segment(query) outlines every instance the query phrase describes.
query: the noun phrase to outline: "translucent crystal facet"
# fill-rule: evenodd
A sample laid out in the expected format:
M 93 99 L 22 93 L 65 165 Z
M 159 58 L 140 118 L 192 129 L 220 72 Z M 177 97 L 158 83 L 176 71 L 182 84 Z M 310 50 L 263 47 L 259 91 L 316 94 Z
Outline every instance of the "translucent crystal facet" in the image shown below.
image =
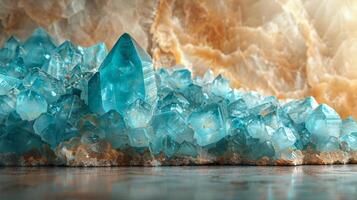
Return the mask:
M 49 62 L 43 66 L 43 70 L 52 76 L 57 79 L 62 79 L 67 78 L 70 74 L 74 67 L 81 63 L 82 63 L 83 56 L 82 55 L 76 47 L 69 41 L 66 41 L 58 47 L 51 53 L 51 57 Z
M 104 60 L 99 69 L 102 102 L 104 111 L 108 111 L 112 109 L 116 110 L 122 114 L 136 99 L 140 98 L 151 104 L 153 104 L 156 98 L 157 93 L 155 77 L 153 66 L 150 56 L 127 34 L 123 34 Z
M 227 135 L 225 128 L 224 118 L 223 118 L 220 107 L 216 104 L 211 104 L 197 111 L 192 113 L 188 120 L 195 132 L 194 136 L 197 141 L 198 145 L 205 146 L 217 142 L 221 139 Z
M 53 40 L 52 39 L 44 29 L 40 28 L 37 28 L 33 33 L 25 42 L 23 45 L 24 53 L 23 59 L 27 67 L 40 67 L 48 61 L 50 57 L 51 52 L 56 46 Z
M 33 120 L 40 116 L 43 113 L 47 112 L 47 107 L 48 105 L 44 97 L 34 91 L 30 90 L 25 90 L 18 95 L 17 99 L 17 103 L 16 110 L 17 112 L 23 120 Z
M 311 133 L 311 136 L 313 141 L 318 147 L 322 145 L 330 140 L 330 137 L 339 138 L 342 124 L 341 120 L 338 114 L 330 107 L 324 104 L 322 104 L 316 108 L 307 118 L 305 124 L 306 122 L 306 126 L 307 130 Z

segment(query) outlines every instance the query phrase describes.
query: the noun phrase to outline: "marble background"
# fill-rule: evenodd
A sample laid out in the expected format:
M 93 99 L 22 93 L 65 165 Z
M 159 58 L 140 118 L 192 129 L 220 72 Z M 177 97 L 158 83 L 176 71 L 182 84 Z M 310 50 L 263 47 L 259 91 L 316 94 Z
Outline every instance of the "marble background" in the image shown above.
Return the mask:
M 42 26 L 52 34 L 59 43 L 69 39 L 82 46 L 87 46 L 104 41 L 110 49 L 122 32 L 129 32 L 153 56 L 156 67 L 170 67 L 178 64 L 187 66 L 197 74 L 202 74 L 210 67 L 216 74 L 221 73 L 231 79 L 232 86 L 257 91 L 269 95 L 275 95 L 281 98 L 299 98 L 312 95 L 321 103 L 326 103 L 332 106 L 344 117 L 351 115 L 357 120 L 357 56 L 357 0 L 320 0 L 316 1 L 306 0 L 204 0 L 197 1 L 187 0 L 23 0 L 0 0 L 0 43 L 2 43 L 12 34 L 24 40 L 37 26 Z

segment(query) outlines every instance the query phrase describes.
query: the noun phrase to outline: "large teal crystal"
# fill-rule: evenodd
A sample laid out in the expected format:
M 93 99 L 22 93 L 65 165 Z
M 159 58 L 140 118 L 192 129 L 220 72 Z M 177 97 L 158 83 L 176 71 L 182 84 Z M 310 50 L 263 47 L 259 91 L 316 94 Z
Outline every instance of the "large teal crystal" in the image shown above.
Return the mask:
M 155 75 L 152 62 L 150 57 L 136 42 L 129 34 L 123 34 L 104 60 L 99 69 L 100 79 L 101 94 L 103 110 L 106 112 L 112 109 L 122 113 L 137 99 L 139 98 L 151 104 L 155 102 L 157 94 Z
M 150 57 L 129 34 L 123 34 L 108 54 L 104 43 L 88 47 L 81 47 L 67 41 L 58 46 L 42 28 L 36 30 L 24 43 L 13 37 L 6 41 L 0 52 L 0 165 L 12 163 L 23 165 L 25 159 L 32 161 L 37 159 L 55 165 L 92 165 L 102 159 L 114 158 L 118 165 L 157 165 L 158 163 L 171 165 L 182 164 L 186 165 L 219 163 L 228 164 L 278 164 L 284 161 L 294 163 L 303 160 L 303 155 L 325 153 L 329 159 L 335 155 L 353 155 L 357 150 L 357 123 L 352 117 L 342 120 L 337 112 L 327 105 L 323 104 L 319 105 L 313 97 L 303 99 L 283 101 L 273 96 L 264 96 L 254 92 L 248 92 L 231 88 L 228 80 L 221 75 L 215 77 L 210 70 L 203 77 L 195 76 L 190 70 L 177 66 L 170 69 L 161 68 L 155 71 Z M 105 159 L 100 165 L 115 165 Z

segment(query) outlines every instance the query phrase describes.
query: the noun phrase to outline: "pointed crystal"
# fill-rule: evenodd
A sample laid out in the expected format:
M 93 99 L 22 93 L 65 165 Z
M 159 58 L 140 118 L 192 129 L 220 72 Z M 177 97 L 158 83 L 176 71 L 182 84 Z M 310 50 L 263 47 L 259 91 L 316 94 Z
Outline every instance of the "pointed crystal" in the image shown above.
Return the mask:
M 82 48 L 81 50 L 83 57 L 82 73 L 83 72 L 93 72 L 97 71 L 100 65 L 108 54 L 107 49 L 105 43 L 101 43 L 94 45 L 87 48 Z
M 155 76 L 151 59 L 149 55 L 134 41 L 129 34 L 123 34 L 105 59 L 100 67 L 100 76 L 101 96 L 103 104 L 103 108 L 105 112 L 114 109 L 121 113 L 125 111 L 131 103 L 133 103 L 136 99 L 140 98 L 150 104 L 153 104 L 157 96 L 157 92 Z
M 37 92 L 38 93 L 45 97 L 48 102 L 52 103 L 58 100 L 60 96 L 64 94 L 65 93 L 65 89 L 63 84 L 61 81 L 54 78 L 48 74 L 37 68 L 33 68 L 23 80 L 23 84 L 25 87 Z
M 20 79 L 23 79 L 26 75 L 28 72 L 28 70 L 24 63 L 22 58 L 18 57 L 14 59 L 7 64 L 6 67 L 2 68 L 1 69 L 0 73 L 5 74 L 5 75 Z
M 33 33 L 25 42 L 23 45 L 24 49 L 24 61 L 27 67 L 42 67 L 43 64 L 49 60 L 51 51 L 57 47 L 52 39 L 45 30 L 41 28 L 37 28 Z
M 9 62 L 17 56 L 18 52 L 18 48 L 20 44 L 20 43 L 16 38 L 12 36 L 6 41 L 3 48 L 1 49 L 0 50 L 0 65 L 1 63 L 4 65 Z
M 188 86 L 192 83 L 191 72 L 189 70 L 185 69 L 181 69 L 174 71 L 171 75 L 170 79 L 171 85 L 175 88 L 182 89 Z
M 222 76 L 223 75 L 218 75 L 213 81 L 210 86 L 210 91 L 212 94 L 217 96 L 224 97 L 231 91 L 231 89 L 229 85 L 229 81 Z
M 57 79 L 69 78 L 70 74 L 74 67 L 81 63 L 82 63 L 82 55 L 78 49 L 69 41 L 66 41 L 63 43 L 52 52 L 50 60 L 47 64 L 44 65 L 42 69 L 46 72 L 52 76 Z
M 323 104 L 319 105 L 314 111 L 313 110 L 307 118 L 305 124 L 306 122 L 306 127 L 307 129 L 311 134 L 312 139 L 315 144 L 319 146 L 328 141 L 330 137 L 332 137 L 339 138 L 341 130 L 341 119 L 337 112 L 327 105 Z

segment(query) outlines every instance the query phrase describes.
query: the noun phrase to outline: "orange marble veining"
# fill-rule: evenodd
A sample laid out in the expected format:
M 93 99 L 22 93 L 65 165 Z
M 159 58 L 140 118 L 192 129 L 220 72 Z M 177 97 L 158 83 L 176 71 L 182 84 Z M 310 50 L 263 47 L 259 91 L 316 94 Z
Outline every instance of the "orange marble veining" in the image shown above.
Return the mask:
M 153 56 L 156 67 L 169 67 L 178 64 L 186 65 L 196 74 L 202 74 L 208 69 L 212 69 L 215 74 L 222 73 L 231 80 L 232 86 L 260 92 L 267 95 L 275 95 L 281 98 L 300 98 L 312 95 L 321 103 L 326 103 L 334 107 L 344 118 L 350 115 L 357 119 L 357 28 L 357 0 L 322 0 L 318 1 L 302 0 L 226 0 L 222 1 L 208 0 L 163 0 L 151 1 L 139 0 L 135 1 L 115 0 L 94 1 L 76 0 L 49 0 L 45 2 L 37 0 L 0 0 L 0 43 L 13 33 L 21 38 L 28 36 L 36 26 L 43 26 L 60 42 L 67 38 L 78 44 L 86 46 L 102 41 L 110 48 L 122 32 L 129 32 Z

